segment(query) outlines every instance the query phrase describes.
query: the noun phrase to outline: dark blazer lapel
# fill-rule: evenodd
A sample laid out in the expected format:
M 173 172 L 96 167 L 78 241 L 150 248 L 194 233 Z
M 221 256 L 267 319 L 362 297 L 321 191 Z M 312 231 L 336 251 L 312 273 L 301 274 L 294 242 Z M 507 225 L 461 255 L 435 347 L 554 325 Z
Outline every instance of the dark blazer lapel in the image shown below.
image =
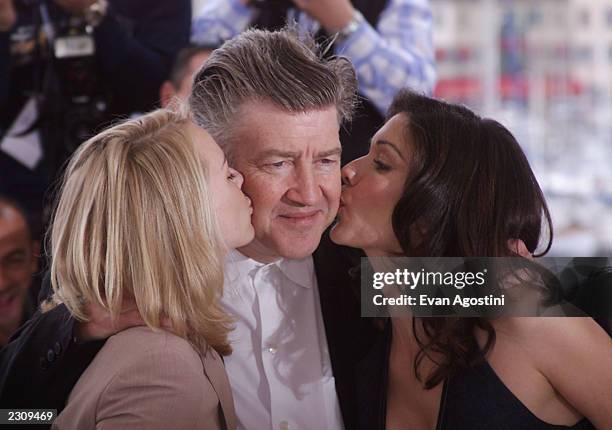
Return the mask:
M 313 256 L 318 287 L 322 314 L 333 373 L 335 378 L 336 390 L 346 430 L 356 428 L 357 415 L 355 379 L 355 367 L 357 363 L 368 351 L 374 335 L 374 328 L 369 319 L 360 317 L 358 282 L 349 276 L 349 270 L 359 264 L 359 253 L 352 249 L 333 244 L 326 232 L 323 236 L 320 244 Z

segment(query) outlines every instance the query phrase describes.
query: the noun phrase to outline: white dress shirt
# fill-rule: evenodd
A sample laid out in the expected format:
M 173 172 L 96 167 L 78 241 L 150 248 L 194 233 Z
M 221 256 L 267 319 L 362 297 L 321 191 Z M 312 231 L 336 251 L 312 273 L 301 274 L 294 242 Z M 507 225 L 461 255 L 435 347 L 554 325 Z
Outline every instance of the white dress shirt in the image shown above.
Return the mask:
M 259 263 L 235 251 L 229 254 L 226 264 L 223 304 L 235 321 L 235 329 L 229 334 L 234 353 L 225 358 L 225 364 L 233 392 L 239 429 L 258 430 L 328 430 L 343 429 L 342 419 L 335 388 L 319 301 L 318 289 L 312 257 L 300 260 L 281 260 L 268 264 Z

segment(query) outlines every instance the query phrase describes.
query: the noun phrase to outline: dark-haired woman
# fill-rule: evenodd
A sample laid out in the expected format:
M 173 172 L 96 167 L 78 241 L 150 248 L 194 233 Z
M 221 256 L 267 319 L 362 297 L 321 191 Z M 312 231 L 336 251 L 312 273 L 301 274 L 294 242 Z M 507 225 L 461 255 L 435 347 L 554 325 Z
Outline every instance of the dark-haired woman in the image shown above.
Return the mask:
M 379 347 L 373 350 L 360 376 L 365 384 L 362 388 L 361 428 L 370 430 L 379 429 L 443 430 L 514 429 L 528 430 L 612 428 L 612 345 L 607 334 L 590 318 L 400 318 L 388 320 Z M 521 148 L 508 130 L 493 120 L 480 118 L 466 108 L 449 104 L 405 91 L 397 95 L 389 111 L 386 123 L 373 138 L 369 154 L 345 166 L 343 170 L 344 185 L 338 222 L 330 236 L 337 243 L 363 249 L 368 256 L 498 257 L 534 254 L 539 244 L 543 221 L 550 227 L 551 221 L 542 193 Z M 550 238 L 544 252 L 550 248 Z

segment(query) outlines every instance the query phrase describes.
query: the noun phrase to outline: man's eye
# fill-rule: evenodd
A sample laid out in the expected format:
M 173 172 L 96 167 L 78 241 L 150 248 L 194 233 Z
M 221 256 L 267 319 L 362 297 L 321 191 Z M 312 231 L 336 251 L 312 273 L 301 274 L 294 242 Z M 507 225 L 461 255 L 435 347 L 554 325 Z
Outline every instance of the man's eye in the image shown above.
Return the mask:
M 281 161 L 275 162 L 274 163 L 270 163 L 269 166 L 276 168 L 281 168 L 286 166 L 288 162 L 285 160 Z
M 227 178 L 230 181 L 234 181 L 232 180 L 236 179 L 237 175 L 233 174 L 235 173 L 230 172 Z
M 319 161 L 323 164 L 328 165 L 332 165 L 337 163 L 337 160 L 333 159 L 322 159 Z
M 391 169 L 392 168 L 388 165 L 380 161 L 381 160 L 374 159 L 375 170 L 383 172 L 390 171 Z

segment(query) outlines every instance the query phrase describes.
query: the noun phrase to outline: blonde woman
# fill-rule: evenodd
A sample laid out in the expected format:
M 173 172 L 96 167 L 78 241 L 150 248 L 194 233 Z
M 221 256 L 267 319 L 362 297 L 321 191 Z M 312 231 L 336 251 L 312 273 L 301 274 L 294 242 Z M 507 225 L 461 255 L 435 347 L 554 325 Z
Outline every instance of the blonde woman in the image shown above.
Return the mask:
M 227 338 L 230 321 L 219 305 L 223 281 L 222 264 L 226 250 L 249 243 L 254 235 L 250 219 L 250 200 L 241 192 L 242 176 L 228 166 L 223 153 L 210 136 L 184 116 L 164 110 L 158 110 L 142 117 L 113 127 L 87 141 L 78 149 L 67 168 L 51 231 L 53 306 L 61 303 L 80 321 L 88 321 L 91 306 L 105 309 L 112 319 L 134 307 L 146 325 L 123 330 L 109 338 L 72 389 L 66 405 L 52 427 L 58 429 L 200 429 L 235 428 L 235 418 L 231 392 L 220 355 L 231 353 Z

